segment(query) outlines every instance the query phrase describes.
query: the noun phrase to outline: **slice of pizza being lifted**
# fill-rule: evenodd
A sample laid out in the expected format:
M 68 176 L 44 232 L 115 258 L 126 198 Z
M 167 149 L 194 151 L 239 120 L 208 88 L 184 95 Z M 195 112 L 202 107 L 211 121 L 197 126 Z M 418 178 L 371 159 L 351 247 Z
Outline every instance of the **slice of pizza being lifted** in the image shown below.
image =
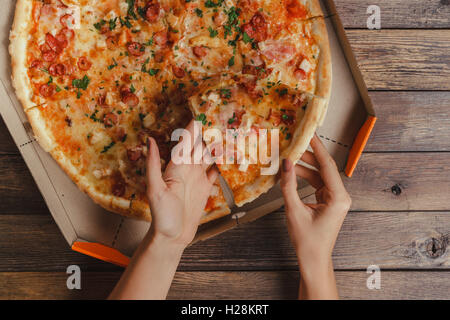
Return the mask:
M 216 162 L 221 174 L 233 193 L 236 205 L 241 206 L 255 199 L 260 195 L 268 191 L 275 183 L 280 159 L 288 158 L 295 162 L 299 159 L 306 149 L 312 137 L 327 104 L 327 100 L 304 93 L 281 84 L 272 85 L 268 84 L 264 94 L 256 98 L 249 93 L 245 85 L 246 79 L 221 80 L 216 86 L 210 87 L 201 93 L 190 98 L 190 104 L 197 120 L 202 122 L 204 140 Z

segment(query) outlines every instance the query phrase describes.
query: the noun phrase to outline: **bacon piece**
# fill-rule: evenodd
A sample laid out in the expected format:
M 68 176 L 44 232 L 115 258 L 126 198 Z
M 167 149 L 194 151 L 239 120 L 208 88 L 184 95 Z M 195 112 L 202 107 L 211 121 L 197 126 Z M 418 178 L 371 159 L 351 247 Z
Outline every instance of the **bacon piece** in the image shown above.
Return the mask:
M 172 65 L 172 70 L 174 74 L 177 78 L 183 78 L 185 75 L 185 71 L 181 68 L 174 65 Z
M 105 114 L 103 118 L 104 125 L 107 127 L 111 127 L 118 123 L 119 119 L 118 115 L 114 113 L 110 112 L 110 113 Z
M 246 23 L 247 24 L 242 25 L 241 29 L 251 38 L 258 42 L 266 40 L 268 36 L 267 33 L 267 24 L 263 15 L 259 12 L 258 12 L 251 18 L 250 22 Z
M 262 98 L 262 93 L 261 91 L 256 89 L 256 79 L 252 80 L 246 80 L 241 82 L 240 84 L 242 88 L 244 88 L 247 93 L 251 99 L 255 100 L 260 98 L 261 96 Z
M 80 69 L 84 71 L 86 71 L 90 69 L 92 65 L 92 63 L 85 57 L 83 56 L 79 58 L 77 64 Z
M 229 119 L 227 126 L 230 129 L 235 129 L 239 128 L 240 124 L 241 124 L 243 115 L 245 114 L 245 110 L 238 110 L 233 113 L 233 118 Z
M 54 93 L 54 86 L 48 84 L 44 84 L 40 86 L 39 91 L 40 95 L 46 98 L 51 97 Z
M 64 64 L 59 63 L 55 63 L 51 65 L 50 65 L 48 69 L 50 75 L 55 76 L 64 76 L 66 73 L 66 68 Z
M 295 123 L 296 115 L 295 111 L 293 110 L 284 110 L 284 112 L 281 117 L 281 121 L 286 125 L 292 125 Z
M 165 47 L 167 45 L 168 41 L 168 35 L 166 31 L 165 30 L 161 30 L 163 31 L 156 32 L 153 37 L 155 43 L 161 47 Z
M 147 6 L 146 13 L 146 17 L 149 22 L 155 22 L 159 19 L 158 18 L 160 11 L 160 5 L 157 3 L 151 3 Z
M 135 148 L 127 149 L 127 156 L 130 161 L 135 162 L 139 160 L 143 155 L 142 148 L 140 147 L 133 147 Z
M 193 53 L 196 57 L 201 58 L 202 58 L 207 55 L 208 51 L 209 50 L 205 47 L 201 46 L 196 46 L 192 48 Z
M 244 74 L 254 75 L 258 77 L 258 79 L 264 79 L 268 77 L 271 74 L 272 70 L 271 68 L 267 69 L 266 69 L 264 64 L 260 66 L 244 65 L 242 72 Z
M 119 197 L 125 196 L 124 195 L 126 191 L 126 183 L 122 180 L 124 179 L 120 177 L 120 179 L 118 178 L 116 178 L 112 185 L 111 190 L 113 195 Z
M 134 56 L 139 56 L 143 55 L 145 51 L 145 47 L 142 45 L 136 42 L 129 42 L 131 43 L 127 44 L 127 48 L 128 52 Z
M 288 42 L 284 41 L 270 40 L 264 41 L 264 45 L 261 51 L 262 54 L 269 59 L 275 61 L 280 61 L 285 60 L 290 58 L 294 55 L 296 50 L 294 45 Z

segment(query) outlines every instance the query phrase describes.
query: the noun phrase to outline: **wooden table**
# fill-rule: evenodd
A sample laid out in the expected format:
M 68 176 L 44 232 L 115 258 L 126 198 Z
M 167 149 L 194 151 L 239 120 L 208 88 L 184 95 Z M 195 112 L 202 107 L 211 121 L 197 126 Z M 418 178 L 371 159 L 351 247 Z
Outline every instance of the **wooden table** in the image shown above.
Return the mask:
M 341 297 L 347 299 L 425 299 L 450 299 L 450 19 L 450 0 L 381 0 L 376 2 L 381 8 L 382 30 L 366 30 L 367 7 L 374 2 L 366 0 L 335 0 L 368 87 L 379 119 L 372 136 L 353 178 L 345 181 L 354 202 L 342 229 L 333 255 Z M 122 269 L 72 251 L 60 233 L 4 124 L 0 123 L 0 298 L 105 298 L 120 276 Z M 289 241 L 282 212 L 277 212 L 251 224 L 246 225 L 194 246 L 186 250 L 169 295 L 173 298 L 255 298 L 296 299 L 298 276 L 296 257 Z M 66 268 L 73 264 L 80 265 L 82 272 L 82 289 L 70 291 L 66 287 Z M 368 290 L 366 285 L 368 265 L 378 265 L 381 269 L 381 290 Z

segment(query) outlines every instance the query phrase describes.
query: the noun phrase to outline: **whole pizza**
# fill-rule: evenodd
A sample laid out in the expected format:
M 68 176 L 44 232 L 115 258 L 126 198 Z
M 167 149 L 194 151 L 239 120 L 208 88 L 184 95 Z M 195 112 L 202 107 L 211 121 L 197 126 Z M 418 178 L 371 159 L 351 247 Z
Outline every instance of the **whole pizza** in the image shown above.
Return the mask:
M 96 202 L 108 210 L 128 216 L 151 221 L 151 215 L 145 194 L 146 188 L 145 175 L 146 142 L 149 136 L 155 139 L 160 150 L 162 169 L 170 161 L 172 148 L 177 142 L 171 139 L 172 132 L 187 125 L 193 118 L 201 123 L 204 132 L 212 128 L 234 139 L 244 136 L 260 148 L 261 132 L 267 132 L 267 140 L 277 131 L 279 154 L 274 172 L 262 175 L 262 170 L 272 165 L 257 159 L 241 163 L 230 161 L 240 157 L 246 159 L 250 154 L 248 146 L 227 148 L 229 142 L 205 138 L 206 147 L 214 151 L 220 144 L 224 161 L 216 161 L 221 175 L 233 194 L 235 205 L 242 206 L 269 190 L 276 182 L 280 159 L 289 158 L 296 163 L 305 151 L 317 127 L 324 119 L 331 89 L 331 62 L 328 38 L 323 15 L 318 0 L 17 0 L 15 18 L 10 37 L 13 84 L 38 141 L 53 157 L 78 186 Z M 230 212 L 218 180 L 207 203 L 202 223 L 224 216 Z

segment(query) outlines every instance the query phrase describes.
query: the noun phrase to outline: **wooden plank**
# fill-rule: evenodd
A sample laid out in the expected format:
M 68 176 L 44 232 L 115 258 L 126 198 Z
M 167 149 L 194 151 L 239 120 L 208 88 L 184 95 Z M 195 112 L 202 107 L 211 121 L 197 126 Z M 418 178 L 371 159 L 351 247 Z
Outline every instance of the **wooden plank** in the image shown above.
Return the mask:
M 17 154 L 19 153 L 18 149 L 13 140 L 6 126 L 2 117 L 0 117 L 0 155 L 5 154 Z
M 450 212 L 386 212 L 382 213 L 350 212 L 345 221 L 337 242 L 333 256 L 336 269 L 344 270 L 361 270 L 374 263 L 382 268 L 427 269 L 450 269 L 450 251 L 448 247 L 450 236 Z M 209 240 L 193 245 L 184 252 L 179 271 L 229 270 L 297 270 L 297 259 L 288 236 L 283 212 L 276 212 L 252 223 L 243 225 Z M 60 271 L 72 264 L 79 264 L 91 270 L 120 270 L 113 266 L 71 251 L 68 245 L 61 236 L 57 227 L 49 216 L 36 216 L 16 215 L 14 216 L 0 216 L 0 271 Z
M 450 28 L 450 6 L 448 1 L 440 0 L 410 0 L 406 1 L 402 0 L 380 0 L 375 2 L 368 0 L 335 0 L 337 11 L 340 16 L 343 23 L 346 28 L 367 28 L 367 20 L 370 15 L 366 13 L 369 6 L 375 4 L 380 7 L 381 19 L 381 29 L 396 28 Z
M 450 92 L 369 92 L 374 105 L 378 119 L 365 150 L 366 152 L 407 151 L 450 151 L 450 113 Z
M 421 210 L 446 210 L 450 208 L 450 199 L 449 195 L 450 185 L 450 153 L 393 153 L 379 154 L 365 153 L 362 157 L 351 179 L 345 179 L 345 184 L 353 200 L 352 210 L 364 211 Z
M 5 271 L 45 271 L 66 270 L 67 266 L 74 264 L 80 265 L 93 271 L 98 270 L 121 270 L 121 268 L 112 265 L 73 251 L 71 250 L 69 245 L 64 238 L 50 214 L 48 212 L 44 215 L 16 215 L 0 216 L 0 270 Z
M 450 44 L 450 29 L 444 30 L 347 30 L 347 34 L 366 83 L 370 90 L 450 90 Z
M 447 211 L 450 207 L 450 198 L 448 194 L 450 187 L 450 175 L 446 174 L 450 168 L 450 153 L 364 153 L 359 163 L 352 179 L 345 179 L 346 185 L 353 199 L 352 210 L 365 211 L 381 211 L 434 210 Z M 5 200 L 0 201 L 0 214 L 25 213 L 40 214 L 47 212 L 41 196 L 34 184 L 31 177 L 19 155 L 0 156 L 0 198 Z
M 21 155 L 13 155 L 7 154 L 5 155 L 0 155 L 0 214 L 23 213 L 32 213 L 34 214 L 46 212 L 47 208 L 45 203 Z
M 267 272 L 177 272 L 168 297 L 170 299 L 297 299 L 299 276 L 298 271 L 280 272 L 269 271 Z M 103 299 L 107 297 L 120 277 L 120 272 L 81 272 L 81 290 L 68 290 L 66 284 L 68 275 L 62 272 L 22 272 L 0 273 L 0 299 Z M 381 271 L 381 290 L 369 290 L 365 284 L 369 275 L 365 271 L 347 272 L 337 271 L 336 276 L 341 299 L 450 299 L 450 272 L 425 272 Z

